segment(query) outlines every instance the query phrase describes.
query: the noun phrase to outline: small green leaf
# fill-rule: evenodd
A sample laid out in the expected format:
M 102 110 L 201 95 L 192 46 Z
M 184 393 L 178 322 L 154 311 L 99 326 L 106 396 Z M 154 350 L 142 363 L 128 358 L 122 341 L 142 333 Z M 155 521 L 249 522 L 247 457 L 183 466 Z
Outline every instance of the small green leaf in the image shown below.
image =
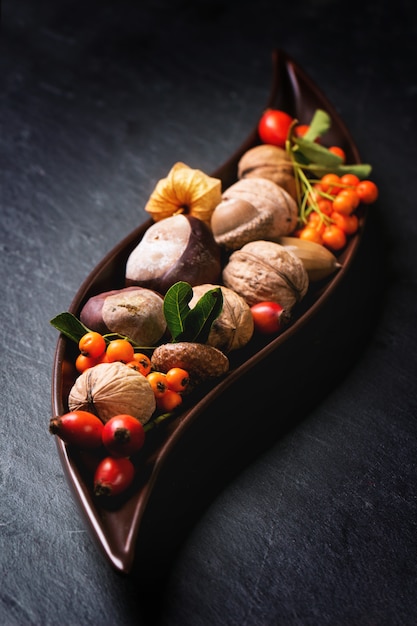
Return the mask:
M 320 109 L 317 109 L 309 125 L 309 129 L 303 138 L 308 141 L 313 142 L 319 137 L 329 130 L 331 126 L 331 119 L 329 115 L 324 111 Z
M 170 287 L 166 293 L 164 299 L 163 309 L 168 328 L 174 341 L 184 332 L 184 325 L 185 319 L 190 311 L 190 307 L 188 305 L 193 295 L 192 286 L 183 281 L 179 281 Z
M 89 329 L 80 322 L 77 317 L 72 314 L 68 312 L 63 312 L 50 320 L 51 325 L 55 327 L 57 330 L 68 338 L 77 343 L 85 333 L 89 332 Z
M 371 165 L 367 164 L 341 164 L 335 167 L 328 167 L 312 163 L 309 164 L 302 167 L 305 169 L 307 169 L 312 173 L 318 178 L 320 178 L 328 173 L 334 173 L 340 176 L 349 173 L 356 174 L 358 178 L 362 180 L 367 178 L 370 176 L 372 169 Z
M 305 138 L 295 138 L 294 143 L 297 147 L 294 153 L 297 158 L 299 152 L 303 155 L 308 163 L 312 163 L 323 166 L 327 168 L 336 167 L 342 163 L 342 159 L 337 155 L 331 152 L 326 148 L 315 142 L 309 141 Z
M 369 177 L 372 171 L 372 166 L 369 164 L 365 164 L 362 163 L 358 164 L 346 164 L 339 165 L 335 172 L 340 176 L 344 174 L 349 173 L 356 174 L 361 180 L 365 179 Z
M 184 341 L 206 343 L 213 321 L 217 318 L 221 311 L 223 306 L 223 297 L 220 287 L 215 287 L 206 292 L 197 302 L 193 310 L 188 306 L 193 294 L 192 286 L 182 281 L 178 281 L 165 293 L 163 309 L 169 332 L 171 333 L 173 342 Z
M 195 306 L 191 309 L 185 319 L 185 327 L 183 333 L 176 337 L 176 341 L 190 341 L 202 343 L 206 343 L 213 323 L 222 311 L 223 305 L 223 295 L 220 287 L 215 287 L 206 292 L 197 302 Z
M 341 157 L 331 152 L 326 148 L 314 142 L 307 141 L 305 137 L 294 139 L 295 150 L 293 148 L 293 154 L 297 164 L 311 172 L 318 178 L 328 173 L 334 173 L 340 176 L 347 173 L 354 173 L 361 179 L 369 177 L 372 167 L 368 164 L 344 164 Z

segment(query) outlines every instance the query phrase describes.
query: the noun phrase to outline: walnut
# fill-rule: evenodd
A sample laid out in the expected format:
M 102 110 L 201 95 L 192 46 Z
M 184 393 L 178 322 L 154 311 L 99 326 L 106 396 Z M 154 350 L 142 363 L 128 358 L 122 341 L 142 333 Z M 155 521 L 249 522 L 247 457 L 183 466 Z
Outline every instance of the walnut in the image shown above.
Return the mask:
M 225 285 L 234 290 L 245 299 L 249 306 L 261 301 L 274 301 L 280 304 L 289 313 L 295 304 L 303 298 L 307 291 L 309 283 L 308 275 L 301 260 L 295 254 L 279 244 L 268 241 L 255 241 L 247 244 L 240 250 L 233 252 L 223 271 L 223 281 Z
M 234 291 L 224 286 L 220 286 L 223 297 L 223 308 L 221 313 L 212 325 L 207 343 L 219 349 L 224 352 L 228 352 L 242 347 L 248 343 L 252 336 L 254 331 L 254 323 L 250 308 L 244 299 Z M 192 309 L 204 293 L 217 286 L 212 284 L 205 284 L 193 287 L 193 296 L 189 304 Z
M 155 395 L 149 382 L 142 374 L 120 362 L 98 364 L 82 373 L 76 380 L 70 392 L 68 401 L 70 410 L 85 410 L 95 414 L 105 423 L 112 417 L 119 414 L 129 414 L 136 418 L 143 424 L 147 423 L 156 409 Z
M 292 233 L 297 226 L 298 208 L 293 198 L 281 187 L 269 180 L 261 178 L 240 179 L 223 193 L 222 200 L 216 207 L 213 213 L 211 221 L 211 228 L 215 239 L 217 243 L 231 250 L 236 250 L 251 241 L 264 239 L 269 241 Z
M 286 190 L 295 200 L 297 199 L 296 182 L 294 174 L 294 169 L 290 157 L 284 148 L 268 144 L 261 144 L 250 149 L 243 154 L 238 164 L 238 179 L 257 177 L 269 179 Z

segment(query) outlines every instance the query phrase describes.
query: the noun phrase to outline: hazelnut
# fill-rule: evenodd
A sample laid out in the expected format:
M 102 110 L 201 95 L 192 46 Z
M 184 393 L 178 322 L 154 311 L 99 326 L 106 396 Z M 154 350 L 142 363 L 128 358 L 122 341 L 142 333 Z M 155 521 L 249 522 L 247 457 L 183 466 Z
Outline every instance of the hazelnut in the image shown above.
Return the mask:
M 217 207 L 212 217 L 211 226 L 213 232 L 218 238 L 236 227 L 236 216 L 239 215 L 239 218 L 242 223 L 249 223 L 258 216 L 258 211 L 252 203 L 240 198 L 229 197 L 225 196 L 222 201 Z
M 212 215 L 211 228 L 215 239 L 217 243 L 231 250 L 238 249 L 250 241 L 265 239 L 272 240 L 292 233 L 297 225 L 298 211 L 297 205 L 293 198 L 281 187 L 269 180 L 260 178 L 250 178 L 237 181 L 223 193 L 222 200 L 216 207 Z

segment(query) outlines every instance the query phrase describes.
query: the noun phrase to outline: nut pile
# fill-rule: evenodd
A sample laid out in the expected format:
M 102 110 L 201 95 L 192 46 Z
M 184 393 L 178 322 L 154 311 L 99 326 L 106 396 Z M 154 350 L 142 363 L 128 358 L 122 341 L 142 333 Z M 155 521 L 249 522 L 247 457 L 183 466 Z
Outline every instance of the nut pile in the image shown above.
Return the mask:
M 344 178 L 332 171 L 333 187 L 324 185 L 326 173 L 315 181 L 313 171 L 323 163 L 309 163 L 310 174 L 306 175 L 300 153 L 306 149 L 338 170 L 343 165 L 343 149 L 317 147 L 317 129 L 325 126 L 326 118 L 318 114 L 301 137 L 301 127 L 284 112 L 266 111 L 274 122 L 286 123 L 285 129 L 267 125 L 263 115 L 259 127 L 260 143 L 243 154 L 238 164 L 238 180 L 222 192 L 221 181 L 177 162 L 166 177 L 158 182 L 145 207 L 154 221 L 126 260 L 125 287 L 93 295 L 83 306 L 78 322 L 80 353 L 75 363 L 77 375 L 68 399 L 69 414 L 51 419 L 49 431 L 70 445 L 103 450 L 94 478 L 94 491 L 97 496 L 119 495 L 131 487 L 136 471 L 134 460 L 144 443 L 146 431 L 173 414 L 182 403 L 184 397 L 205 380 L 215 380 L 227 374 L 230 366 L 228 354 L 247 345 L 257 333 L 278 333 L 290 321 L 293 310 L 305 296 L 312 282 L 325 280 L 340 267 L 327 232 L 341 230 L 343 220 L 333 216 L 337 202 L 346 218 L 353 214 L 360 202 L 369 203 L 377 198 L 377 189 L 352 178 Z M 359 199 L 352 209 L 335 197 L 348 188 L 352 198 L 352 186 Z M 341 250 L 354 230 L 349 231 L 334 250 Z M 314 237 L 306 234 L 308 229 L 314 230 Z

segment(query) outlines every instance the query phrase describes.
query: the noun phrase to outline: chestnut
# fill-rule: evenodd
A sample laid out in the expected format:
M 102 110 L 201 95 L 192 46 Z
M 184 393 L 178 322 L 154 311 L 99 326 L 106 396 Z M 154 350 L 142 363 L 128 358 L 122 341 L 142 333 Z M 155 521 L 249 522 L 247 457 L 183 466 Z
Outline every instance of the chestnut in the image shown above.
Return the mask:
M 190 215 L 178 214 L 159 221 L 150 226 L 142 239 L 127 259 L 125 279 L 126 286 L 139 286 L 151 289 L 163 294 L 175 283 L 179 281 L 187 282 L 192 286 L 204 283 L 217 283 L 221 273 L 221 254 L 220 247 L 215 241 L 209 226 L 201 220 Z
M 102 334 L 115 333 L 127 336 L 140 345 L 153 345 L 159 341 L 166 331 L 166 322 L 163 310 L 163 296 L 151 290 L 139 287 L 130 287 L 117 290 L 108 291 L 91 297 L 80 311 L 80 320 L 85 326 Z

